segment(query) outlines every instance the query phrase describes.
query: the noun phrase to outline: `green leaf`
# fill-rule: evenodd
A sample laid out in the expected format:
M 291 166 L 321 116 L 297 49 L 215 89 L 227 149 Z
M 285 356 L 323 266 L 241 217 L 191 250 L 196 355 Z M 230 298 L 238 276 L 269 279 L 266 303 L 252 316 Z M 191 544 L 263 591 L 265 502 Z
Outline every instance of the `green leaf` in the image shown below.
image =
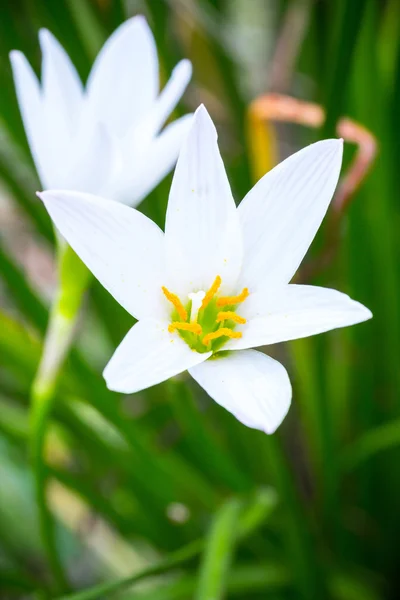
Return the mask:
M 225 589 L 231 564 L 237 539 L 237 531 L 236 527 L 242 505 L 236 498 L 229 501 L 219 509 L 214 517 L 206 542 L 199 570 L 198 582 L 195 594 L 195 600 L 209 600 L 222 597 Z

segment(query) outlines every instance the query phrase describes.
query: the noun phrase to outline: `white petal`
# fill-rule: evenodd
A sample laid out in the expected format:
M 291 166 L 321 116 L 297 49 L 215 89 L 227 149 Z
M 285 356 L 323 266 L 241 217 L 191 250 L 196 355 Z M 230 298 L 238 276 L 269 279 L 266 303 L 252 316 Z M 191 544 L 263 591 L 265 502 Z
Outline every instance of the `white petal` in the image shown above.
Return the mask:
M 226 347 L 232 349 L 240 349 L 261 346 L 310 336 L 338 328 L 356 324 L 364 321 L 372 317 L 371 312 L 364 306 L 341 292 L 331 289 L 305 285 L 288 285 L 272 297 L 267 291 L 251 294 L 240 309 L 240 314 L 248 320 L 246 324 L 240 327 L 242 338 L 229 341 Z
M 102 123 L 95 123 L 92 129 L 86 128 L 84 134 L 77 137 L 75 152 L 71 157 L 70 164 L 64 165 L 64 171 L 60 175 L 58 184 L 61 189 L 77 190 L 94 194 L 102 192 L 107 186 L 112 173 L 113 163 L 113 143 L 106 129 Z
M 46 186 L 49 182 L 49 174 L 52 168 L 53 158 L 46 142 L 45 138 L 43 118 L 43 109 L 39 83 L 31 67 L 23 54 L 18 51 L 11 51 L 10 57 L 18 101 L 26 133 L 33 159 L 35 163 L 38 174 L 43 186 Z
M 177 64 L 173 71 L 169 80 L 164 88 L 156 99 L 154 104 L 150 109 L 149 113 L 145 118 L 143 125 L 139 125 L 141 131 L 152 138 L 158 132 L 168 117 L 172 112 L 178 103 L 184 92 L 192 76 L 192 66 L 189 60 L 185 59 Z
M 186 115 L 167 126 L 159 136 L 155 138 L 143 153 L 142 160 L 134 164 L 125 165 L 121 173 L 116 173 L 115 184 L 118 191 L 114 194 L 117 199 L 131 206 L 137 206 L 149 192 L 155 188 L 158 184 L 172 169 L 177 159 L 182 143 L 190 128 L 193 116 Z M 130 158 L 130 154 L 126 152 L 124 158 Z
M 252 350 L 248 350 L 228 354 L 222 358 L 213 359 L 188 370 L 194 378 L 216 402 L 232 413 L 236 418 L 247 426 L 264 431 L 269 434 L 273 433 L 281 423 L 287 413 L 290 406 L 292 393 L 291 386 L 287 372 L 281 364 L 265 354 Z
M 196 111 L 190 132 L 181 149 L 171 188 L 166 219 L 166 236 L 167 266 L 172 287 L 176 293 L 185 294 L 196 289 L 208 289 L 217 275 L 221 276 L 226 289 L 230 290 L 236 283 L 241 266 L 242 248 L 239 224 L 237 212 L 218 147 L 216 130 L 205 108 L 202 106 Z
M 145 319 L 138 322 L 128 333 L 117 349 L 104 371 L 103 375 L 109 389 L 124 393 L 133 393 L 157 384 L 190 368 L 208 358 L 211 353 L 202 354 L 195 352 L 176 334 L 168 333 L 168 323 L 149 319 Z
M 72 64 L 64 51 L 55 38 L 46 30 L 41 30 L 39 36 L 43 56 L 42 65 L 43 132 L 52 160 L 50 179 L 46 184 L 52 186 L 63 187 L 65 179 L 65 171 L 69 169 L 76 150 L 74 142 L 74 133 L 78 128 L 78 123 L 83 101 L 82 86 Z
M 165 316 L 165 301 L 160 287 L 165 283 L 164 266 L 164 239 L 162 231 L 147 217 L 135 210 L 118 203 L 84 193 L 61 191 L 47 191 L 39 194 L 58 230 L 102 284 L 127 311 L 137 318 Z
M 87 83 L 87 90 L 91 107 L 97 115 L 99 120 L 108 125 L 114 134 L 121 135 L 134 121 L 138 122 L 147 111 L 154 101 L 158 92 L 159 78 L 157 52 L 153 36 L 143 16 L 137 16 L 122 24 L 109 38 L 98 55 L 94 64 Z
M 240 205 L 238 211 L 243 230 L 244 258 L 243 272 L 252 292 L 266 286 L 270 287 L 288 283 L 292 278 L 310 245 L 321 223 L 333 194 L 338 180 L 342 158 L 342 140 L 331 139 L 313 144 L 291 156 L 264 176 L 247 195 Z
M 39 38 L 43 55 L 42 66 L 42 87 L 44 95 L 53 106 L 56 111 L 62 111 L 65 116 L 67 126 L 69 131 L 76 127 L 83 97 L 83 86 L 78 74 L 68 55 L 55 37 L 46 28 L 39 31 Z

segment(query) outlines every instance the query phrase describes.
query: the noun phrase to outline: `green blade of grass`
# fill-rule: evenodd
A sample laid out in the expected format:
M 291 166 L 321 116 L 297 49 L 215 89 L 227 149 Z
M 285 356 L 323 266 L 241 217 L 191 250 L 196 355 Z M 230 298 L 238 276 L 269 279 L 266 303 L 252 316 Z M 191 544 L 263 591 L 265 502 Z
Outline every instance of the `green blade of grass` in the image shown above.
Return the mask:
M 339 118 L 343 114 L 351 71 L 353 55 L 356 48 L 357 36 L 360 31 L 363 17 L 367 4 L 367 0 L 356 0 L 349 2 L 345 0 L 340 0 L 330 7 L 337 16 L 337 21 L 335 35 L 333 42 L 333 55 L 330 59 L 330 68 L 327 73 L 329 77 L 325 89 L 326 119 L 321 131 L 321 138 L 336 137 L 336 124 Z
M 371 431 L 367 432 L 347 448 L 342 455 L 342 467 L 346 472 L 357 468 L 365 462 L 380 453 L 394 448 L 400 445 L 400 419 L 377 427 Z
M 220 508 L 215 515 L 206 541 L 199 569 L 198 580 L 194 597 L 197 600 L 208 600 L 211 598 L 220 598 L 225 592 L 229 570 L 233 559 L 233 555 L 237 539 L 237 532 L 236 527 L 241 509 L 241 504 L 237 499 L 229 500 L 229 501 Z

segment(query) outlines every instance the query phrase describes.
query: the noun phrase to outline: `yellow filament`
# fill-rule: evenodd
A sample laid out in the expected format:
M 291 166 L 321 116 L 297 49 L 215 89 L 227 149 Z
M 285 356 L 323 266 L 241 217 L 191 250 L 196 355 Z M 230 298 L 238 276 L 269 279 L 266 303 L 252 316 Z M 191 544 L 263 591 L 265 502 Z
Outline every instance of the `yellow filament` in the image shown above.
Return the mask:
M 202 329 L 200 325 L 197 323 L 188 323 L 174 322 L 169 325 L 168 329 L 170 333 L 172 333 L 177 330 L 188 331 L 194 333 L 198 335 L 202 333 Z
M 230 296 L 220 297 L 217 301 L 217 306 L 220 307 L 230 305 L 235 305 L 241 303 L 249 296 L 249 292 L 248 288 L 244 288 L 240 294 L 236 296 Z
M 220 286 L 222 281 L 220 276 L 218 275 L 217 275 L 212 285 L 206 294 L 202 302 L 201 309 L 207 308 L 206 307 L 212 299 L 218 290 Z
M 216 321 L 221 322 L 225 320 L 231 320 L 239 324 L 244 324 L 246 323 L 246 319 L 236 314 L 235 312 L 231 311 L 222 311 L 218 313 Z
M 242 337 L 242 333 L 233 331 L 231 329 L 227 328 L 221 328 L 216 331 L 208 334 L 202 339 L 203 344 L 207 346 L 209 342 L 220 337 L 226 336 L 227 337 L 232 338 L 236 338 L 237 339 Z
M 182 321 L 186 321 L 188 316 L 187 312 L 182 303 L 178 297 L 178 296 L 170 292 L 166 287 L 162 286 L 162 290 L 165 296 L 175 307 Z

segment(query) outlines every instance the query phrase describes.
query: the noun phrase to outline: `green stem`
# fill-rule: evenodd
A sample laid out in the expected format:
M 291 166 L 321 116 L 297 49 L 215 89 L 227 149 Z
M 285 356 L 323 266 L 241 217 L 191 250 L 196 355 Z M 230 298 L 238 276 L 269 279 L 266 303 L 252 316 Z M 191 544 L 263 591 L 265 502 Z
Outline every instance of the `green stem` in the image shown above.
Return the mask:
M 31 388 L 31 431 L 30 448 L 33 466 L 36 499 L 40 531 L 41 536 L 48 563 L 58 591 L 68 588 L 67 583 L 57 547 L 54 523 L 47 502 L 47 471 L 45 463 L 45 446 L 47 429 L 55 395 L 59 374 L 69 350 L 73 337 L 75 325 L 83 294 L 87 286 L 88 280 L 88 271 L 69 247 L 65 246 L 61 243 L 59 247 L 60 287 L 54 304 L 51 311 L 42 354 L 39 366 Z
M 46 491 L 47 485 L 46 471 L 44 461 L 44 452 L 48 419 L 52 407 L 58 372 L 66 355 L 71 337 L 73 323 L 60 319 L 56 309 L 51 315 L 42 358 L 31 391 L 31 452 L 35 483 L 35 491 L 41 536 L 48 561 L 50 567 L 58 588 L 64 589 L 66 585 L 66 580 L 60 560 L 58 556 L 53 520 L 47 505 Z
M 237 539 L 237 531 L 236 526 L 242 506 L 238 499 L 233 498 L 222 506 L 217 512 L 213 521 L 208 537 L 199 571 L 198 582 L 195 597 L 196 600 L 205 600 L 213 598 L 222 598 L 225 591 L 230 567 L 233 560 L 233 555 Z

